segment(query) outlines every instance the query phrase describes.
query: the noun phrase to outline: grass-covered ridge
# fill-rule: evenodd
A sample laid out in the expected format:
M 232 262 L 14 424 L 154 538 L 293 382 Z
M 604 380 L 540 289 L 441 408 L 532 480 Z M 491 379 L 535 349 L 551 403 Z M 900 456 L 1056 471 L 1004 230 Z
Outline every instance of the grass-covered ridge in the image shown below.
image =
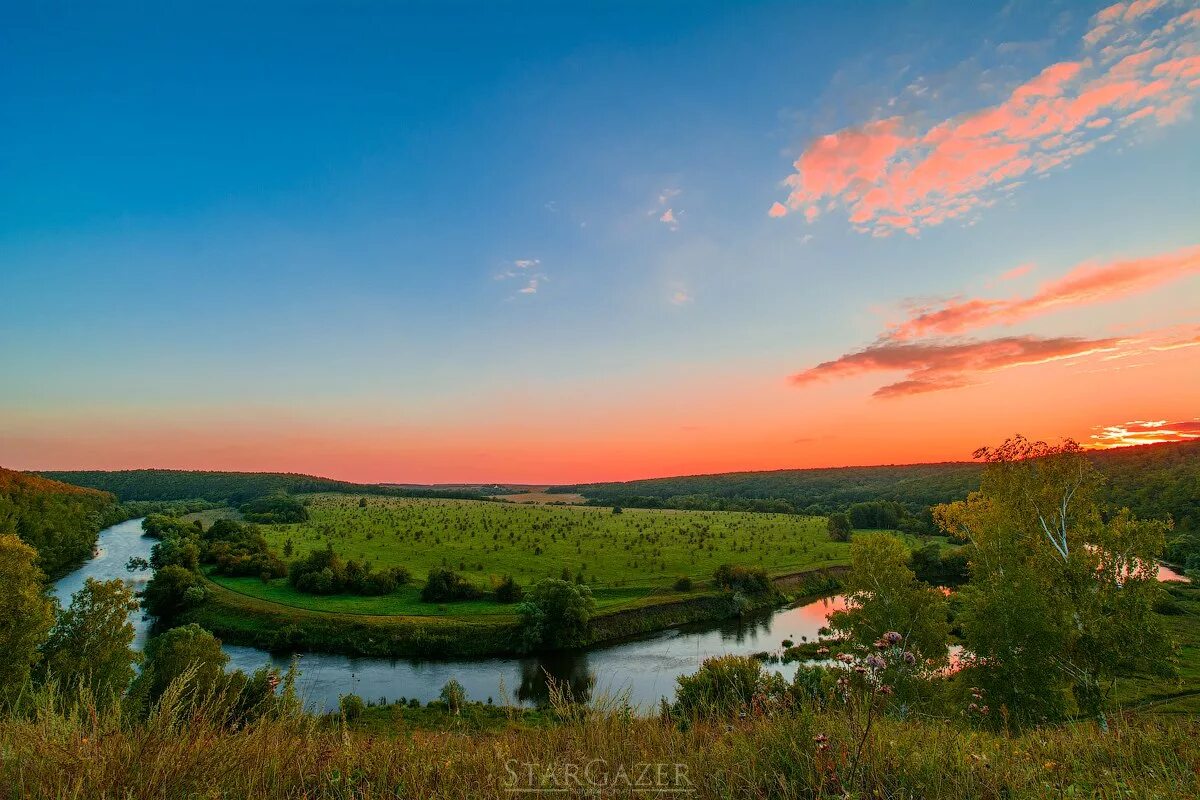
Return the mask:
M 341 556 L 370 563 L 376 568 L 404 567 L 412 573 L 413 583 L 392 594 L 376 597 L 346 595 L 322 596 L 300 593 L 283 579 L 264 582 L 256 578 L 213 577 L 218 584 L 244 595 L 303 609 L 379 615 L 482 614 L 511 615 L 512 609 L 487 600 L 462 600 L 442 605 L 421 602 L 418 590 L 430 571 L 444 566 L 455 570 L 486 591 L 507 574 L 524 585 L 565 573 L 591 586 L 600 610 L 634 604 L 653 595 L 680 596 L 672 588 L 679 576 L 691 577 L 698 588 L 723 564 L 754 564 L 777 576 L 847 564 L 848 545 L 828 540 L 825 519 L 790 515 L 628 509 L 620 514 L 606 508 L 538 506 L 455 500 L 436 500 L 321 494 L 308 497 L 309 520 L 296 524 L 259 526 L 273 550 L 299 556 L 331 545 Z

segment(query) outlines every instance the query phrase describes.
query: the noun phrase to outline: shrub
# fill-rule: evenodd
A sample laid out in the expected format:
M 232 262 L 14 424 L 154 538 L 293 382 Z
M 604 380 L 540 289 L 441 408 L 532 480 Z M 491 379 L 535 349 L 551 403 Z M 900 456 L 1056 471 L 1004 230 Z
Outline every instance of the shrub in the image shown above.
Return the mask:
M 467 694 L 464 687 L 456 680 L 452 678 L 442 687 L 439 697 L 444 702 L 451 713 L 458 715 L 467 701 Z
M 833 513 L 828 516 L 827 524 L 827 528 L 830 539 L 837 542 L 846 542 L 850 541 L 852 530 L 852 526 L 850 518 L 846 513 Z
M 381 595 L 393 593 L 398 586 L 408 583 L 411 577 L 407 569 L 400 567 L 376 571 L 368 565 L 353 559 L 345 561 L 328 545 L 323 549 L 313 551 L 307 556 L 293 561 L 288 571 L 289 581 L 299 591 L 310 594 L 324 595 L 344 593 L 366 595 Z
M 426 583 L 421 592 L 421 599 L 425 602 L 439 602 L 468 599 L 476 599 L 482 596 L 482 592 L 459 574 L 447 568 L 436 568 L 430 572 Z
M 307 510 L 301 502 L 285 494 L 277 494 L 251 500 L 241 505 L 239 509 L 245 519 L 250 522 L 270 524 L 286 524 L 306 521 L 309 517 Z
M 515 603 L 521 601 L 524 596 L 524 591 L 512 576 L 506 575 L 494 591 L 496 601 L 500 603 L 507 604 Z
M 366 707 L 362 698 L 356 694 L 350 694 L 344 695 L 339 698 L 339 711 L 347 722 L 354 722 L 361 718 L 365 712 Z
M 727 655 L 706 659 L 695 674 L 677 677 L 677 697 L 675 711 L 687 717 L 731 716 L 749 707 L 752 699 L 761 687 L 763 676 L 760 662 L 752 657 Z
M 198 575 L 180 566 L 170 565 L 158 570 L 143 591 L 143 605 L 147 612 L 161 620 L 168 620 L 205 598 L 202 582 Z M 190 591 L 199 588 L 200 594 Z
M 765 570 L 760 567 L 733 566 L 726 564 L 718 567 L 714 574 L 714 579 L 719 586 L 729 591 L 740 591 L 749 594 L 760 594 L 771 590 L 770 580 Z
M 518 610 L 522 618 L 522 623 L 520 636 L 522 649 L 531 650 L 541 646 L 556 647 L 576 647 L 586 643 L 591 615 L 595 612 L 595 602 L 588 586 L 555 579 L 544 579 L 533 586 Z
M 217 520 L 203 535 L 203 560 L 216 565 L 216 573 L 234 576 L 264 576 L 268 579 L 287 575 L 287 567 L 279 557 L 269 549 L 267 542 L 254 526 L 248 526 L 232 520 Z
M 145 666 L 130 692 L 143 699 L 150 705 L 159 699 L 171 683 L 189 675 L 188 695 L 201 697 L 218 689 L 225 675 L 224 670 L 229 658 L 221 648 L 221 642 L 211 633 L 195 623 L 174 628 L 150 639 L 145 648 Z
M 693 583 L 690 577 L 684 576 L 680 576 L 675 581 L 673 587 L 675 591 L 684 592 L 692 591 Z

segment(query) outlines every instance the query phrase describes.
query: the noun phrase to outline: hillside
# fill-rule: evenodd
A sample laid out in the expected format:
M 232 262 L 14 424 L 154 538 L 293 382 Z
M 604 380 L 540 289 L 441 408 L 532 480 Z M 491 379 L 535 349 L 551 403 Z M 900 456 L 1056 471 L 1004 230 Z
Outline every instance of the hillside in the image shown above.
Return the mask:
M 76 486 L 38 476 L 0 468 L 0 534 L 15 534 L 38 550 L 41 569 L 52 577 L 62 573 L 89 556 L 95 543 L 97 534 L 116 505 L 116 498 L 110 493 Z
M 852 504 L 879 500 L 895 501 L 915 512 L 936 503 L 959 499 L 977 488 L 983 464 L 973 462 L 745 472 L 660 478 L 625 482 L 558 486 L 549 490 L 558 493 L 579 493 L 591 503 L 622 506 L 787 511 L 822 514 L 844 509 Z M 1128 506 L 1141 516 L 1162 518 L 1170 514 L 1179 530 L 1200 529 L 1200 441 L 1142 446 L 1094 452 L 1088 456 L 1108 478 L 1109 500 L 1115 506 Z
M 44 471 L 37 474 L 59 481 L 112 493 L 122 501 L 157 501 L 195 499 L 239 505 L 247 500 L 281 492 L 290 494 L 328 492 L 468 499 L 480 498 L 481 494 L 473 490 L 415 488 L 353 483 L 304 474 L 154 469 L 112 471 L 91 470 L 81 471 Z

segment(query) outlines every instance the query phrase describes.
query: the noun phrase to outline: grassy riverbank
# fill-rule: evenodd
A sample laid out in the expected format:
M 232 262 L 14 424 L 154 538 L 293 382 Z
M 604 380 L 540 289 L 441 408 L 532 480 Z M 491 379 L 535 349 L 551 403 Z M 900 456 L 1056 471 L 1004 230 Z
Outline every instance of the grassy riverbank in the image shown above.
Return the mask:
M 305 650 L 367 656 L 455 658 L 515 653 L 518 618 L 507 605 L 508 614 L 459 615 L 455 614 L 385 615 L 323 611 L 287 606 L 233 591 L 221 583 L 210 583 L 206 602 L 183 613 L 178 623 L 195 622 L 229 642 L 274 650 Z M 707 586 L 687 593 L 663 592 L 646 595 L 637 602 L 605 609 L 592 618 L 588 644 L 599 644 L 684 624 L 721 620 L 745 612 L 779 605 L 784 598 L 809 598 L 836 591 L 844 566 L 777 577 L 775 582 L 778 593 L 748 599 L 749 606 L 734 608 L 729 594 Z M 435 610 L 437 605 L 422 604 Z

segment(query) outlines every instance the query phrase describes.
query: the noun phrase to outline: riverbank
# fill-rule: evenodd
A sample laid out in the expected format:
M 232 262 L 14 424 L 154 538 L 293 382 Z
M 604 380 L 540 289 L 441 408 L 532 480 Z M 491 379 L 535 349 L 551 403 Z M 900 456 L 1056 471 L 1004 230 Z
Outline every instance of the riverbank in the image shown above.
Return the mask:
M 515 615 L 477 616 L 387 616 L 316 611 L 285 606 L 239 593 L 206 579 L 208 595 L 204 603 L 185 612 L 176 622 L 200 624 L 227 642 L 277 652 L 307 651 L 360 656 L 402 658 L 477 658 L 520 654 L 516 644 L 519 621 Z M 847 567 L 835 566 L 775 576 L 773 593 L 733 601 L 733 594 L 713 590 L 696 592 L 687 596 L 655 595 L 642 599 L 636 606 L 601 612 L 592 618 L 587 646 L 604 645 L 624 639 L 693 623 L 715 622 L 836 593 Z

